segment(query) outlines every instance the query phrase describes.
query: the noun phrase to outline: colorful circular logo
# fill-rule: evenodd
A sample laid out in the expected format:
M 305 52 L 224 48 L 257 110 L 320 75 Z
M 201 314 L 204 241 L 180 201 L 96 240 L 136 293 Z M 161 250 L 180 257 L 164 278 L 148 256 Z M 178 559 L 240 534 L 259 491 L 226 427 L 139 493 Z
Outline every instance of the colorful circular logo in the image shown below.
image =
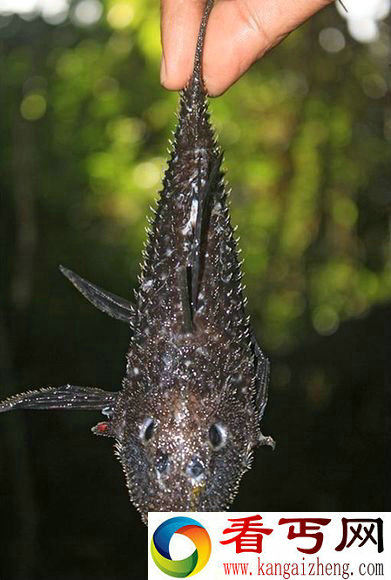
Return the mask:
M 173 577 L 182 578 L 195 575 L 203 569 L 208 562 L 211 552 L 211 541 L 208 533 L 204 527 L 197 521 L 191 518 L 178 516 L 169 519 L 162 523 L 155 531 L 151 541 L 151 552 L 153 560 L 159 569 L 166 574 Z M 172 560 L 169 549 L 170 542 L 174 534 L 181 534 L 188 537 L 192 541 L 196 548 L 192 554 L 186 558 L 181 560 Z

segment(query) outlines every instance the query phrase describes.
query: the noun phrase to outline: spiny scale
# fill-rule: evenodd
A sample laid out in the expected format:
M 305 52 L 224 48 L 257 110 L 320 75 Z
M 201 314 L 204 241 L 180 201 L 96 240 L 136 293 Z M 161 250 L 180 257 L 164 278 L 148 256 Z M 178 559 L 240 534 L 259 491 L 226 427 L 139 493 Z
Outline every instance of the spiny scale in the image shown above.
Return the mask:
M 259 444 L 274 446 L 273 439 L 262 436 L 259 425 L 267 401 L 268 363 L 257 343 L 245 312 L 240 269 L 227 203 L 227 195 L 221 170 L 222 154 L 209 121 L 201 70 L 202 47 L 212 0 L 207 1 L 197 43 L 193 76 L 181 94 L 178 124 L 161 194 L 148 238 L 135 305 L 90 283 L 66 268 L 60 269 L 91 303 L 104 312 L 129 324 L 133 332 L 127 357 L 127 370 L 121 391 L 109 393 L 95 388 L 66 386 L 48 388 L 15 396 L 0 404 L 0 412 L 18 408 L 41 409 L 100 409 L 109 418 L 92 429 L 95 434 L 115 437 L 115 452 L 122 464 L 131 499 L 145 520 L 148 511 L 222 510 L 231 503 L 242 475 L 250 467 L 252 451 Z

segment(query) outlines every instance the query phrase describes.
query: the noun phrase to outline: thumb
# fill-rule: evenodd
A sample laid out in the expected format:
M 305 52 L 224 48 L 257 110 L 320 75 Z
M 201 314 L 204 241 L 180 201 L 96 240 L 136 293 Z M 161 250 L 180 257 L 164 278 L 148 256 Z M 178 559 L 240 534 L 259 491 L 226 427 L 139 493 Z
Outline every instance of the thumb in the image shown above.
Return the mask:
M 204 0 L 162 0 L 161 7 L 161 34 L 163 54 L 161 65 L 161 82 L 165 88 L 172 90 L 178 90 L 184 87 L 191 76 L 192 72 L 197 39 L 199 29 L 205 2 Z

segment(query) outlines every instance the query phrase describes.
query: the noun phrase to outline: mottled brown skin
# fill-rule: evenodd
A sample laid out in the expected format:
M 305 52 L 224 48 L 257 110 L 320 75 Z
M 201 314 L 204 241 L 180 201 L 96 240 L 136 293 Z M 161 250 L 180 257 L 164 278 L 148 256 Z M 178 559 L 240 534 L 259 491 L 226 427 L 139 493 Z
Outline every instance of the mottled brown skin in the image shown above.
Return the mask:
M 127 357 L 127 372 L 120 393 L 70 386 L 46 389 L 13 397 L 0 405 L 0 412 L 16 408 L 99 408 L 109 419 L 92 429 L 97 434 L 115 437 L 117 455 L 123 467 L 131 499 L 146 521 L 147 511 L 214 511 L 226 509 L 232 501 L 244 472 L 249 469 L 253 448 L 259 444 L 274 445 L 273 439 L 261 435 L 260 423 L 267 400 L 268 362 L 258 346 L 246 315 L 241 283 L 241 273 L 227 205 L 227 194 L 220 166 L 222 157 L 208 119 L 207 102 L 201 79 L 201 53 L 207 18 L 211 5 L 209 0 L 202 22 L 192 79 L 181 94 L 178 126 L 155 217 L 149 236 L 135 305 L 102 290 L 63 267 L 63 272 L 95 306 L 112 316 L 129 323 L 134 331 Z

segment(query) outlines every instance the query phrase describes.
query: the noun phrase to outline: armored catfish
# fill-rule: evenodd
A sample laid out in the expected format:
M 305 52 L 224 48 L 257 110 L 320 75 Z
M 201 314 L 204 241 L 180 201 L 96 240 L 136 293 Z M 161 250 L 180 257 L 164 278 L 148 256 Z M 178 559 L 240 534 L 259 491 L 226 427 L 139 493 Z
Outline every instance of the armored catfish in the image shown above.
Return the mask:
M 260 424 L 266 404 L 270 364 L 258 345 L 245 310 L 240 266 L 227 203 L 227 192 L 221 168 L 222 154 L 209 121 L 207 99 L 202 79 L 202 48 L 212 0 L 207 1 L 197 42 L 193 74 L 187 86 L 181 93 L 178 123 L 173 146 L 152 226 L 149 232 L 135 304 L 103 290 L 62 266 L 61 271 L 90 302 L 105 313 L 130 325 L 132 332 L 122 390 L 109 392 L 97 388 L 70 386 L 50 387 L 13 396 L 0 404 L 0 411 L 19 409 L 100 409 L 107 419 L 93 428 L 93 433 L 115 438 L 115 452 L 123 467 L 131 500 L 146 521 L 147 511 L 214 511 L 226 509 L 233 500 L 243 473 L 249 469 L 254 448 L 258 445 L 274 445 L 273 438 L 261 435 Z

